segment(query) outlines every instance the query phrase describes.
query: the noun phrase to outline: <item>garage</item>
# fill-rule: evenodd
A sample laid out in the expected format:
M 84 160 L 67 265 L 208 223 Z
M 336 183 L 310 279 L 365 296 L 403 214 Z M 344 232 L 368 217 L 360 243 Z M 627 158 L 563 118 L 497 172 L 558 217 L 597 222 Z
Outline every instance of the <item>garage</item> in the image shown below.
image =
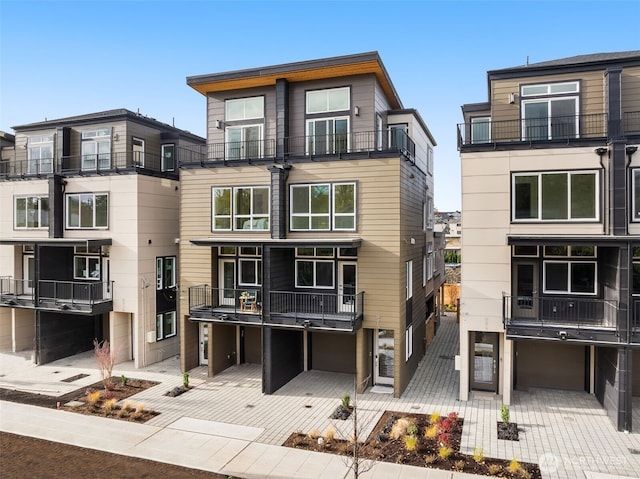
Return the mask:
M 588 390 L 587 378 L 588 374 L 587 366 L 588 348 L 583 345 L 576 345 L 554 342 L 532 341 L 517 341 L 515 345 L 515 369 L 514 388 L 518 390 L 526 390 L 532 387 L 582 391 Z

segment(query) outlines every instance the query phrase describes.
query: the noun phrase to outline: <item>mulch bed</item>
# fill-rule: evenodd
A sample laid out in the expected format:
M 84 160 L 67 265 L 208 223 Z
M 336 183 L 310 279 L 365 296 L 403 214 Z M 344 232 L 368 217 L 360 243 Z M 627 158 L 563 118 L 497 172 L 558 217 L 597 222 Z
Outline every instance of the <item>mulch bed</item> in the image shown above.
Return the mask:
M 535 464 L 483 457 L 480 450 L 474 456 L 460 453 L 460 444 L 464 420 L 451 413 L 448 417 L 411 413 L 385 411 L 367 439 L 359 446 L 359 454 L 361 458 L 387 462 L 506 478 L 541 479 L 539 467 Z M 282 445 L 295 448 L 353 456 L 353 444 L 347 440 L 331 438 L 325 431 L 324 436 L 317 432 L 308 434 L 294 433 Z M 404 428 L 397 426 L 399 420 L 407 420 L 409 426 Z M 442 449 L 446 446 L 449 450 L 448 457 L 443 457 L 447 452 Z M 408 435 L 414 438 L 407 439 Z

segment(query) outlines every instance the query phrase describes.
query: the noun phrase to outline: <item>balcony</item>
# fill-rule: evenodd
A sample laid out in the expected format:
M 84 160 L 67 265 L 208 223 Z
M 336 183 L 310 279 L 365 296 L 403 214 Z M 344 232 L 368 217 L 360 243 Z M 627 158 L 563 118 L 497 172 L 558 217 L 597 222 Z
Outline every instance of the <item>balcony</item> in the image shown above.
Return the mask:
M 341 134 L 291 137 L 284 138 L 279 144 L 275 139 L 253 140 L 239 142 L 215 143 L 178 148 L 178 156 L 181 165 L 198 164 L 204 167 L 207 163 L 260 160 L 265 159 L 316 158 L 363 154 L 370 155 L 378 154 L 382 155 L 391 153 L 400 154 L 413 163 L 416 159 L 416 144 L 404 131 L 394 131 L 392 136 L 388 132 L 367 131 Z
M 231 289 L 213 288 L 206 285 L 189 287 L 189 312 L 192 319 L 229 324 L 271 325 L 299 329 L 342 332 L 353 332 L 361 327 L 363 316 L 364 292 L 353 295 L 341 295 L 329 293 L 308 293 L 273 291 L 269 293 L 269 311 L 263 301 L 263 293 L 261 289 Z
M 605 139 L 608 135 L 608 117 L 606 113 L 568 116 L 559 116 L 548 118 L 516 119 L 512 120 L 463 123 L 457 125 L 458 148 L 473 146 L 493 146 L 499 144 L 538 143 L 561 143 L 574 142 L 581 139 Z M 639 128 L 638 119 L 631 114 L 627 114 L 629 119 L 622 123 L 626 133 L 632 133 L 627 128 Z
M 507 339 L 536 339 L 561 340 L 583 342 L 619 342 L 620 331 L 618 325 L 618 302 L 598 299 L 539 297 L 522 296 L 518 297 L 503 295 L 503 318 Z
M 53 311 L 61 311 L 77 314 L 98 314 L 112 310 L 112 300 L 113 282 L 81 282 L 46 280 L 35 281 L 8 277 L 0 277 L 0 307 L 20 308 Z

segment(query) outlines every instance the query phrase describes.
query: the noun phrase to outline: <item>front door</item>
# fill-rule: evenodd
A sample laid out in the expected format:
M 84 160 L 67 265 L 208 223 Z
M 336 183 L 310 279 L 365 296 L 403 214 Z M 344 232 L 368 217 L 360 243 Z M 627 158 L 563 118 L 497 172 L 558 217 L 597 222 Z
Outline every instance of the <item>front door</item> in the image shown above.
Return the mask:
M 338 293 L 339 297 L 338 304 L 338 312 L 354 312 L 355 310 L 356 295 L 357 289 L 356 283 L 357 271 L 357 263 L 353 262 L 340 262 L 338 270 Z
M 208 342 L 209 324 L 204 323 L 200 323 L 199 338 L 199 357 L 200 365 L 208 365 Z
M 252 159 L 262 157 L 261 146 L 261 125 L 247 125 L 249 126 L 233 127 L 227 128 L 227 159 L 233 160 L 242 159 Z
M 23 271 L 22 292 L 17 291 L 18 294 L 33 294 L 34 281 L 35 275 L 35 259 L 33 255 L 24 255 L 23 258 Z
M 235 260 L 231 259 L 222 259 L 219 264 L 219 301 L 221 305 L 235 306 L 235 293 L 236 275 Z
M 514 264 L 513 277 L 513 284 L 512 317 L 515 319 L 537 319 L 537 301 L 538 269 L 538 264 L 534 262 L 519 262 Z
M 394 346 L 394 334 L 392 330 L 384 330 L 376 330 L 377 334 L 375 346 L 375 361 L 374 368 L 375 376 L 374 378 L 375 384 L 389 385 L 393 386 L 394 382 L 395 349 Z
M 133 137 L 132 140 L 133 165 L 139 167 L 144 167 L 145 157 L 144 159 L 145 153 L 145 141 L 139 138 Z
M 498 360 L 498 333 L 488 332 L 472 332 L 472 358 L 471 365 L 472 369 L 471 382 L 471 388 L 475 390 L 480 390 L 497 392 L 498 386 L 498 374 L 497 370 Z

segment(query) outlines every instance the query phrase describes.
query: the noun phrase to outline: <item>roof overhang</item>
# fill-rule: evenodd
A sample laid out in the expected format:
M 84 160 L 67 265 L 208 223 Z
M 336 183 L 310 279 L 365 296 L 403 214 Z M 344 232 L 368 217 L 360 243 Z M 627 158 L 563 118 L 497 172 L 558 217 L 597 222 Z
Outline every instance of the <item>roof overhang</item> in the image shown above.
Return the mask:
M 61 246 L 59 247 L 73 246 L 94 247 L 110 245 L 112 244 L 112 238 L 45 238 L 12 238 L 10 239 L 0 239 L 0 245 L 21 245 L 30 244 L 48 246 Z
M 362 242 L 361 238 L 319 238 L 297 239 L 256 238 L 236 237 L 221 237 L 217 238 L 203 238 L 190 240 L 191 243 L 197 246 L 216 247 L 260 246 L 268 246 L 278 248 L 313 247 L 354 248 L 359 248 Z
M 187 85 L 206 96 L 206 93 L 276 85 L 277 79 L 285 79 L 289 82 L 299 82 L 343 77 L 355 75 L 374 74 L 389 100 L 391 109 L 402 109 L 402 103 L 377 52 L 359 54 L 293 63 L 213 74 L 200 75 L 187 77 Z
M 566 245 L 589 246 L 607 246 L 627 244 L 640 244 L 640 236 L 625 236 L 593 235 L 579 236 L 557 235 L 507 235 L 507 241 L 508 245 L 521 245 L 525 246 L 548 245 Z

